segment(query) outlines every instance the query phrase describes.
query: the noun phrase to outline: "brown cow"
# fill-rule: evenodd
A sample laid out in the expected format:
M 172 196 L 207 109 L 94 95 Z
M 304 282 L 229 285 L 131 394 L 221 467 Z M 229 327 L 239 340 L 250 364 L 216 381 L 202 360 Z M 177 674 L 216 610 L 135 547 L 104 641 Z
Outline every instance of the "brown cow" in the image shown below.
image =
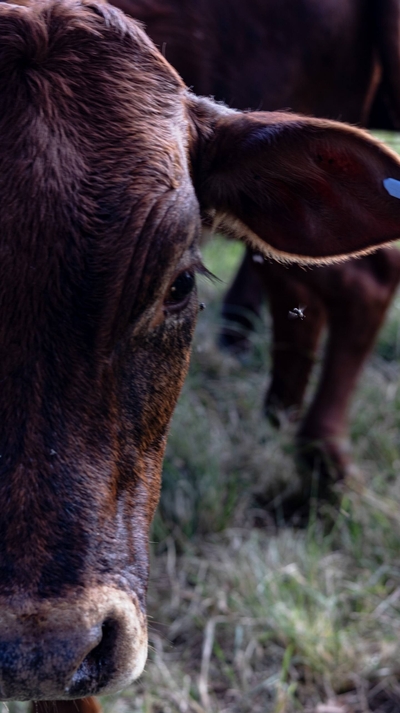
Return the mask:
M 400 129 L 400 36 L 400 0 L 255 0 L 214 0 L 111 0 L 118 6 L 144 22 L 148 33 L 185 80 L 197 93 L 214 96 L 235 107 L 273 110 L 288 107 L 299 112 L 367 125 L 376 88 L 380 81 L 379 105 L 374 106 L 373 125 Z M 347 414 L 350 399 L 363 364 L 372 347 L 400 278 L 400 253 L 386 250 L 359 262 L 332 266 L 317 271 L 279 265 L 275 262 L 255 263 L 249 251 L 224 301 L 223 316 L 227 323 L 220 337 L 222 345 L 238 352 L 248 347 L 248 335 L 266 294 L 273 317 L 273 365 L 272 380 L 265 401 L 266 414 L 277 423 L 284 408 L 292 419 L 298 416 L 323 327 L 327 324 L 329 335 L 319 387 L 310 408 L 301 423 L 298 436 L 302 461 L 315 465 L 316 459 L 322 458 L 321 471 L 335 479 L 345 477 L 350 463 L 347 442 Z M 300 322 L 288 321 L 288 312 L 302 304 L 307 305 L 306 319 Z M 308 497 L 306 482 L 303 496 Z
M 146 601 L 149 527 L 159 496 L 161 466 L 169 422 L 188 364 L 191 340 L 198 309 L 194 273 L 203 269 L 198 249 L 202 220 L 247 240 L 260 251 L 307 264 L 342 258 L 397 239 L 400 231 L 400 162 L 397 156 L 359 130 L 332 122 L 279 113 L 239 113 L 193 95 L 136 23 L 111 6 L 76 0 L 33 0 L 29 5 L 0 5 L 0 184 L 4 210 L 0 216 L 0 700 L 68 700 L 118 690 L 141 674 L 147 654 Z M 79 702 L 81 713 L 95 710 L 95 701 Z

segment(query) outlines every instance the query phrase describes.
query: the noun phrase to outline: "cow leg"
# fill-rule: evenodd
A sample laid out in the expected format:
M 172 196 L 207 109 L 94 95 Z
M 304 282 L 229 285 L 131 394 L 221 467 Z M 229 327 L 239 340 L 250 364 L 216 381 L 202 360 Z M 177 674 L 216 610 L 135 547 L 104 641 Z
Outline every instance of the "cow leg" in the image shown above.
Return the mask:
M 249 347 L 248 334 L 254 326 L 254 317 L 259 317 L 264 295 L 268 300 L 273 321 L 272 368 L 272 379 L 265 401 L 265 414 L 275 425 L 279 425 L 281 411 L 286 411 L 286 415 L 294 419 L 298 413 L 315 359 L 315 354 L 323 325 L 325 321 L 325 311 L 322 303 L 304 277 L 304 272 L 297 267 L 281 265 L 273 261 L 255 261 L 253 252 L 248 248 L 239 270 L 224 299 L 222 313 L 225 323 L 220 333 L 219 341 L 221 345 L 237 353 L 245 351 Z M 287 315 L 295 306 L 306 305 L 306 320 L 290 320 Z
M 31 709 L 30 713 L 101 713 L 102 709 L 98 700 L 94 697 L 72 700 L 46 701 L 33 701 L 31 704 Z
M 331 483 L 345 478 L 351 471 L 347 432 L 347 422 L 350 400 L 365 361 L 373 346 L 400 278 L 400 253 L 395 250 L 381 250 L 371 256 L 329 268 L 331 274 L 330 291 L 325 297 L 328 319 L 329 334 L 321 377 L 315 396 L 302 422 L 298 435 L 298 450 L 300 466 L 306 466 L 308 471 L 317 471 L 322 478 L 320 493 Z
M 219 335 L 219 345 L 235 354 L 241 354 L 249 350 L 250 344 L 248 336 L 250 332 L 254 330 L 254 322 L 260 315 L 261 306 L 264 299 L 264 295 L 262 278 L 257 270 L 253 259 L 254 253 L 247 248 L 244 258 L 237 274 L 223 301 L 222 316 L 224 323 Z
M 323 326 L 327 321 L 328 337 L 319 384 L 313 400 L 301 423 L 297 438 L 298 461 L 302 478 L 302 491 L 292 504 L 294 509 L 302 502 L 307 501 L 312 491 L 322 497 L 331 495 L 330 484 L 344 478 L 352 471 L 347 436 L 347 422 L 350 400 L 364 363 L 373 346 L 400 278 L 400 252 L 386 249 L 364 258 L 329 267 L 304 270 L 296 266 L 287 266 L 267 261 L 255 263 L 248 251 L 231 289 L 226 296 L 224 308 L 233 301 L 236 307 L 245 307 L 257 312 L 260 284 L 268 298 L 273 319 L 272 378 L 265 400 L 265 413 L 275 425 L 279 425 L 281 412 L 293 420 L 298 417 Z M 288 312 L 298 305 L 306 305 L 305 319 L 288 320 Z M 247 296 L 243 297 L 240 289 L 244 281 L 247 287 Z M 316 492 L 312 474 L 319 476 L 318 488 Z M 253 284 L 257 289 L 251 292 Z
M 273 322 L 272 363 L 271 381 L 265 398 L 264 407 L 265 416 L 275 425 L 279 426 L 282 414 L 291 421 L 298 418 L 311 371 L 315 362 L 315 355 L 322 330 L 326 319 L 324 305 L 309 285 L 298 280 L 296 276 L 298 269 L 272 263 L 266 263 L 262 266 L 264 281 L 264 288 L 267 295 Z M 300 305 L 306 306 L 305 319 L 289 319 L 289 312 Z

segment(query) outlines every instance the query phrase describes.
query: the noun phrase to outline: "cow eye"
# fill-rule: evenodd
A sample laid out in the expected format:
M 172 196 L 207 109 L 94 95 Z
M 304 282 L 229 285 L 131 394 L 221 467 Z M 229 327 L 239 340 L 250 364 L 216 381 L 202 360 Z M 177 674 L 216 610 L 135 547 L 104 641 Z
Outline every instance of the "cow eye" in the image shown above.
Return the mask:
M 174 311 L 183 307 L 184 307 L 195 285 L 195 277 L 193 272 L 187 270 L 181 273 L 175 280 L 171 286 L 165 301 L 165 307 L 170 311 Z

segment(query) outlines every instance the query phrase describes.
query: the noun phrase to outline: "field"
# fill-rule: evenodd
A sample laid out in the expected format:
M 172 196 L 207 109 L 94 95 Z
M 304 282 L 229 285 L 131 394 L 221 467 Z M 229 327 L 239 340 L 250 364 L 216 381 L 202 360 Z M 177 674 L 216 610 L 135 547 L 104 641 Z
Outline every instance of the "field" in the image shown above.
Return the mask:
M 400 295 L 396 300 L 357 391 L 352 408 L 351 435 L 354 458 L 363 476 L 363 484 L 347 489 L 339 508 L 328 510 L 322 519 L 312 513 L 307 527 L 298 530 L 276 525 L 257 504 L 259 494 L 267 498 L 297 478 L 293 460 L 293 426 L 287 424 L 277 433 L 261 416 L 262 399 L 268 380 L 270 327 L 267 309 L 254 334 L 251 354 L 242 363 L 221 353 L 216 346 L 221 296 L 242 254 L 241 245 L 217 239 L 204 249 L 205 263 L 222 281 L 201 280 L 200 294 L 208 309 L 199 315 L 190 372 L 174 416 L 164 468 L 162 498 L 152 533 L 152 560 L 149 602 L 150 656 L 141 680 L 121 694 L 102 699 L 106 713 L 283 713 L 299 710 L 318 713 L 365 713 L 370 710 L 391 713 L 400 712 L 400 427 Z M 22 710 L 22 705 L 12 704 L 11 713 Z

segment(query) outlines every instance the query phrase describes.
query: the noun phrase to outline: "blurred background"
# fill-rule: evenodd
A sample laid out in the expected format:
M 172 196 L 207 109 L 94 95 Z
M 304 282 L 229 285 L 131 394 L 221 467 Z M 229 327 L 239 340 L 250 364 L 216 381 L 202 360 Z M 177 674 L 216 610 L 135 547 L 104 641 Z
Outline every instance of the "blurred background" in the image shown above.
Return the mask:
M 298 478 L 293 457 L 294 424 L 284 423 L 277 432 L 261 414 L 270 366 L 271 319 L 266 306 L 251 338 L 251 350 L 241 361 L 220 351 L 216 344 L 221 325 L 221 299 L 241 260 L 244 247 L 218 237 L 203 248 L 205 264 L 221 281 L 200 278 L 199 293 L 207 309 L 199 314 L 190 369 L 172 424 L 164 467 L 161 502 L 153 527 L 151 577 L 149 600 L 150 656 L 143 679 L 119 696 L 102 699 L 107 712 L 146 713 L 251 713 L 302 711 L 332 713 L 379 711 L 393 713 L 400 712 L 400 465 L 400 293 L 396 297 L 358 387 L 351 408 L 350 431 L 354 461 L 363 476 L 363 485 L 345 491 L 338 506 L 318 517 L 312 510 L 305 528 L 289 528 L 273 520 L 259 504 Z M 400 153 L 400 134 L 375 131 L 375 135 Z M 318 374 L 317 362 L 309 392 L 313 390 Z

